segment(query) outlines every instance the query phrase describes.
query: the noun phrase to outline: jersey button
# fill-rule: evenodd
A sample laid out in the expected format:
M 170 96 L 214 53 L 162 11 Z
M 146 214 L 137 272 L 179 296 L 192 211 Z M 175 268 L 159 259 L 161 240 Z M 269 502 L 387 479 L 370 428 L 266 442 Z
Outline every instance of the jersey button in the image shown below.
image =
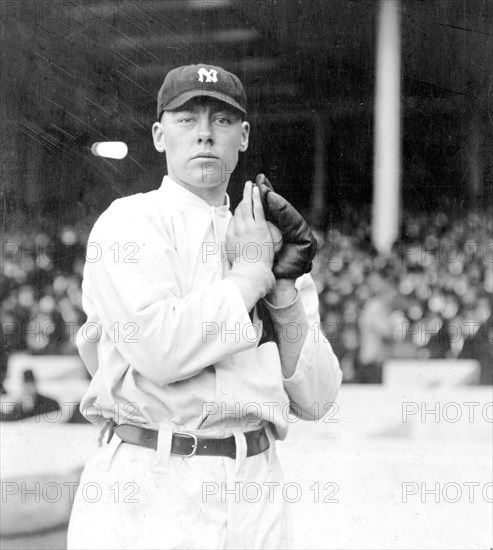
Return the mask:
M 227 393 L 228 395 L 229 391 L 226 387 L 222 387 L 222 393 L 226 395 Z

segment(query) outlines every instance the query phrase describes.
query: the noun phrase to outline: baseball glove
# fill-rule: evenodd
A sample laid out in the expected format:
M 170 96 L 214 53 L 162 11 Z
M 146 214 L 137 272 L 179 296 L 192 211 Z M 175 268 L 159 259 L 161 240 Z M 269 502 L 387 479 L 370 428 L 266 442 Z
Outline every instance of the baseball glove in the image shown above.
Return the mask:
M 258 174 L 255 183 L 259 189 L 266 220 L 274 224 L 282 234 L 282 247 L 275 257 L 272 271 L 277 279 L 285 278 L 290 279 L 295 279 L 306 273 L 311 272 L 312 262 L 317 250 L 317 242 L 307 223 L 298 211 L 285 199 L 275 192 L 271 184 L 264 174 Z

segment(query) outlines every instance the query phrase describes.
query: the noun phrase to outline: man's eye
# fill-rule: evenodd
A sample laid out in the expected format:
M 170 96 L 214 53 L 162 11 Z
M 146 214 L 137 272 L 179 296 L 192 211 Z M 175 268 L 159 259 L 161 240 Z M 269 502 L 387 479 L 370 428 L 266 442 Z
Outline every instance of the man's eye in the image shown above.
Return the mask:
M 190 123 L 194 120 L 193 119 L 192 117 L 183 117 L 179 119 L 180 124 L 181 123 L 186 123 L 184 124 Z
M 225 117 L 219 117 L 214 120 L 220 125 L 225 126 L 230 124 L 231 122 L 231 120 L 229 118 Z

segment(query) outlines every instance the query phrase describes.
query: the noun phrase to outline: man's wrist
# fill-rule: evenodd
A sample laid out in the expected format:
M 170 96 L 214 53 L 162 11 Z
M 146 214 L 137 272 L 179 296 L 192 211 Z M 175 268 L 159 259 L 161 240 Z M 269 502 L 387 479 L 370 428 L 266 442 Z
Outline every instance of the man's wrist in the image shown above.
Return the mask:
M 258 300 L 264 297 L 274 288 L 276 281 L 272 272 L 266 264 L 261 264 L 257 263 L 253 264 L 244 261 L 242 264 L 233 264 L 233 268 L 226 274 L 225 278 L 234 282 L 239 289 L 244 301 L 247 311 L 250 311 Z
M 298 292 L 295 286 L 295 279 L 276 279 L 276 285 L 273 291 L 266 295 L 265 299 L 273 306 L 277 308 L 285 307 L 292 304 L 296 300 Z

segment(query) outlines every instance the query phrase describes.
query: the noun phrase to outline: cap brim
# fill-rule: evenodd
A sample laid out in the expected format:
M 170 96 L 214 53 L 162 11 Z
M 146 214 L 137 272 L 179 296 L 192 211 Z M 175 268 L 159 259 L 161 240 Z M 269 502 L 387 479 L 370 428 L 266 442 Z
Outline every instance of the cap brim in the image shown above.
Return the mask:
M 207 90 L 194 90 L 183 93 L 163 107 L 162 112 L 177 109 L 191 99 L 203 96 L 211 97 L 227 104 L 246 114 L 246 110 L 237 102 L 232 98 L 219 91 Z

